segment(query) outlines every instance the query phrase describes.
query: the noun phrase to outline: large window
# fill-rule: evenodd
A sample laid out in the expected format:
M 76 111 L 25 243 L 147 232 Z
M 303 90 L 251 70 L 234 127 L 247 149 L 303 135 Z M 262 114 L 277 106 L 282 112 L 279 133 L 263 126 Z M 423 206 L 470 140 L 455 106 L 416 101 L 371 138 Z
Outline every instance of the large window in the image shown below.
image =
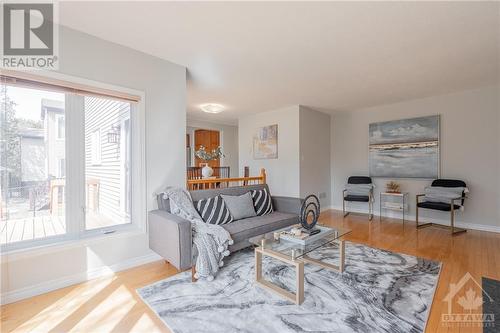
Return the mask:
M 130 118 L 130 103 L 122 101 L 93 97 L 84 97 L 86 151 L 85 168 L 86 192 L 87 204 L 85 224 L 87 229 L 95 229 L 120 224 L 126 224 L 130 222 L 130 217 L 126 205 L 130 200 L 130 176 L 128 171 L 130 167 L 130 131 L 126 125 Z
M 1 136 L 0 171 L 0 245 L 5 249 L 27 247 L 60 240 L 79 238 L 101 232 L 108 233 L 130 226 L 137 226 L 138 221 L 134 224 L 134 210 L 142 209 L 143 201 L 140 197 L 133 206 L 132 194 L 135 184 L 145 183 L 138 178 L 142 171 L 140 135 L 132 136 L 135 130 L 140 128 L 137 103 L 114 97 L 100 96 L 94 92 L 87 94 L 83 92 L 40 84 L 31 81 L 27 84 L 11 84 L 2 77 L 0 104 L 0 132 Z M 136 193 L 141 193 L 141 185 L 137 185 Z M 133 159 L 138 162 L 134 170 Z M 140 216 L 141 212 L 136 212 L 135 216 Z
M 65 168 L 65 156 L 66 146 L 64 138 L 64 125 L 60 126 L 60 120 L 64 120 L 65 108 L 65 95 L 60 93 L 2 85 L 0 101 L 1 162 L 0 223 L 0 244 L 7 244 L 65 234 L 66 230 L 65 211 L 66 206 L 64 193 L 65 183 L 64 173 L 60 172 Z

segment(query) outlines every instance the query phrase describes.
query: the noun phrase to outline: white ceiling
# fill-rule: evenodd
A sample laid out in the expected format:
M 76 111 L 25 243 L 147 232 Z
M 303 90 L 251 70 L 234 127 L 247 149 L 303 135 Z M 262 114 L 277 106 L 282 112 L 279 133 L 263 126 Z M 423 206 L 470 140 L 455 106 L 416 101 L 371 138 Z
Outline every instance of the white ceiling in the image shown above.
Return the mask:
M 63 25 L 181 64 L 188 68 L 188 114 L 194 118 L 230 122 L 245 114 L 266 111 L 294 104 L 299 104 L 326 111 L 345 110 L 446 93 L 499 82 L 500 2 L 278 2 L 233 2 L 229 3 L 143 2 L 66 2 L 60 3 L 60 20 Z M 228 110 L 218 115 L 202 114 L 197 105 L 208 102 L 222 103 Z

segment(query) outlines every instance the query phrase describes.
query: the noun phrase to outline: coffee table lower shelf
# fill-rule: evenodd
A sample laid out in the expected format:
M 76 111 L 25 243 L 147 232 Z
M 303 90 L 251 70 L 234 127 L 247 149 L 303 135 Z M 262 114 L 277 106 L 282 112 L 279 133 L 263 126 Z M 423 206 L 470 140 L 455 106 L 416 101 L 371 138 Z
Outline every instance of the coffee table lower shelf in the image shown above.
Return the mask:
M 340 257 L 340 261 L 339 265 L 335 265 L 324 262 L 320 260 L 314 259 L 306 255 L 298 258 L 292 258 L 279 252 L 267 249 L 261 246 L 255 248 L 255 279 L 257 284 L 293 302 L 298 305 L 302 304 L 304 300 L 304 264 L 309 263 L 314 264 L 327 269 L 342 273 L 344 271 L 345 261 L 345 245 L 343 240 L 336 240 L 335 243 L 339 244 Z M 295 281 L 296 287 L 296 293 L 293 293 L 280 287 L 273 283 L 264 279 L 262 275 L 262 256 L 268 256 L 295 267 L 296 271 L 296 277 Z

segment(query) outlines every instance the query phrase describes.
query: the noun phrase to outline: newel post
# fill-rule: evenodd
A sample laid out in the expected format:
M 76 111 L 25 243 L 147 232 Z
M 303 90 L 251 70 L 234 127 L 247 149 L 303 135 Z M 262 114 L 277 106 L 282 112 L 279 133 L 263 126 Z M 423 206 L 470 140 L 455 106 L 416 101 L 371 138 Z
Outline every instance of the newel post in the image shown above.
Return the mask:
M 260 173 L 261 178 L 261 182 L 262 184 L 266 184 L 266 172 L 264 168 L 261 169 L 261 175 Z

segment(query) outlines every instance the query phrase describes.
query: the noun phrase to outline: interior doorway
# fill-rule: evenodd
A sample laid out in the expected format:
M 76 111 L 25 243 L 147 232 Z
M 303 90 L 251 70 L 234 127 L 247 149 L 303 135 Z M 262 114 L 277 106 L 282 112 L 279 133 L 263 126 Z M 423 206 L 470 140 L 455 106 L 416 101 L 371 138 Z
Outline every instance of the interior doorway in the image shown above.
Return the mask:
M 194 131 L 194 147 L 196 152 L 201 146 L 205 146 L 206 150 L 210 152 L 220 146 L 220 132 L 215 130 L 198 129 Z M 220 167 L 220 161 L 218 158 L 217 160 L 209 161 L 208 164 L 211 167 Z M 195 156 L 195 166 L 201 166 L 206 162 L 200 159 Z

